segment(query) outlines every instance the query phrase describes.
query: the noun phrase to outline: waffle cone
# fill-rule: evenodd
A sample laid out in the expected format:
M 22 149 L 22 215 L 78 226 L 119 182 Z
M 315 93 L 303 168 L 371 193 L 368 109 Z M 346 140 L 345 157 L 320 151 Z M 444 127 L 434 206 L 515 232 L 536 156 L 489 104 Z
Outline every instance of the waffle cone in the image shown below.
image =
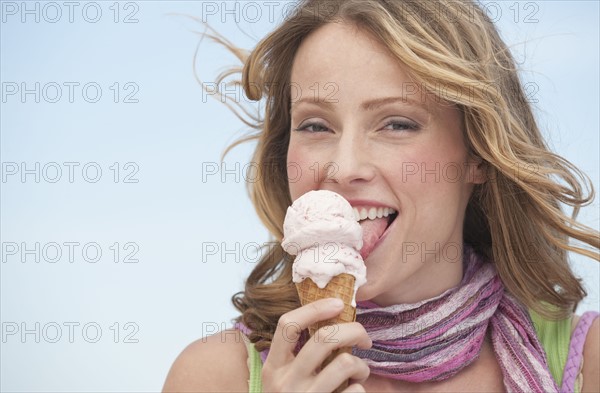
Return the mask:
M 304 279 L 301 283 L 296 283 L 296 287 L 302 306 L 320 299 L 333 297 L 340 298 L 344 303 L 344 310 L 337 316 L 328 320 L 320 321 L 310 326 L 308 330 L 311 338 L 321 327 L 342 323 L 355 322 L 356 308 L 352 306 L 352 302 L 354 295 L 355 276 L 344 273 L 332 278 L 325 288 L 321 289 L 309 278 Z M 352 347 L 343 347 L 335 350 L 327 357 L 321 366 L 323 368 L 332 361 L 335 357 L 341 353 L 351 353 Z M 334 393 L 340 392 L 347 387 L 349 381 L 346 381 L 336 389 Z M 335 330 L 331 329 L 331 336 L 328 331 L 324 333 L 326 337 L 322 338 L 326 340 L 327 338 L 334 339 Z
M 296 284 L 297 291 L 302 305 L 305 305 L 320 299 L 334 297 L 339 298 L 344 301 L 344 309 L 339 315 L 331 319 L 321 321 L 308 327 L 311 338 L 320 327 L 355 321 L 356 308 L 352 306 L 352 300 L 354 296 L 354 289 L 355 277 L 346 273 L 344 273 L 332 278 L 325 288 L 321 289 L 309 278 L 307 278 L 301 282 Z

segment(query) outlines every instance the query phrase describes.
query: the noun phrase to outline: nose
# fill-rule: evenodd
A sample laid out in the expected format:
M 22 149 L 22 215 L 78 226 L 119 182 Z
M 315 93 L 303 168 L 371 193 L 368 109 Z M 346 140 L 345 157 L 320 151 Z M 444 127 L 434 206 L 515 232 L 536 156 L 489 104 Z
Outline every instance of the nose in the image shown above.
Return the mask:
M 342 133 L 337 142 L 334 146 L 334 150 L 330 162 L 324 165 L 325 179 L 325 183 L 335 183 L 342 187 L 354 186 L 366 184 L 374 179 L 376 173 L 373 153 L 369 147 L 368 142 L 362 133 L 358 131 L 347 131 Z

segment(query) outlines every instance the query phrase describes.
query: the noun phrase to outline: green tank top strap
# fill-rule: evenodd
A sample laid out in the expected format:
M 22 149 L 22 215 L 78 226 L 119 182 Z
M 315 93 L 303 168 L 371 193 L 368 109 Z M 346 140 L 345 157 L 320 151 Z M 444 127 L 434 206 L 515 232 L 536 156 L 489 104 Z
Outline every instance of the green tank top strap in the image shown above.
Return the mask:
M 572 317 L 563 320 L 555 321 L 547 320 L 531 309 L 529 311 L 535 329 L 541 344 L 543 346 L 551 373 L 559 388 L 562 386 L 563 374 L 568 355 L 572 328 Z M 579 393 L 580 389 L 578 381 L 575 385 L 575 393 Z
M 260 357 L 260 353 L 256 350 L 253 344 L 247 340 L 245 340 L 249 356 L 248 360 L 249 376 L 249 393 L 262 393 L 262 381 L 261 377 L 262 365 L 262 361 Z

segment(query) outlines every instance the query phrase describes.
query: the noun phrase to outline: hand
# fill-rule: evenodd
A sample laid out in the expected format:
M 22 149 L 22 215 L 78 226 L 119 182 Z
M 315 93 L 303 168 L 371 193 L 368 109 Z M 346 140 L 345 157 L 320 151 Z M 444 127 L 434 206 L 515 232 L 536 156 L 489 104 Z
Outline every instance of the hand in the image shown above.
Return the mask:
M 354 345 L 366 350 L 373 345 L 362 324 L 356 322 L 339 324 L 332 334 L 331 327 L 321 328 L 303 347 L 296 357 L 293 352 L 302 331 L 314 323 L 332 318 L 339 314 L 343 308 L 342 300 L 331 298 L 316 301 L 281 315 L 272 342 L 268 356 L 262 368 L 262 382 L 264 392 L 331 392 L 347 379 L 351 379 L 351 383 L 343 392 L 365 392 L 361 384 L 368 378 L 370 371 L 369 367 L 362 359 L 347 353 L 340 354 L 335 359 L 319 372 L 317 371 L 327 356 L 335 349 Z

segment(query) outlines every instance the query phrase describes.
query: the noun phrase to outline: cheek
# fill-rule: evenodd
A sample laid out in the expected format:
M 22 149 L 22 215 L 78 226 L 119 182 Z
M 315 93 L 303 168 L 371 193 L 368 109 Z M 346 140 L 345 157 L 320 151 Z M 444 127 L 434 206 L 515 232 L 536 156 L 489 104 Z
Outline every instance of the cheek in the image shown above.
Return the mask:
M 466 150 L 463 145 L 459 146 L 449 140 L 445 144 L 432 144 L 425 148 L 420 148 L 413 151 L 400 162 L 395 163 L 399 177 L 399 182 L 405 184 L 409 184 L 413 187 L 430 189 L 434 188 L 439 190 L 444 189 L 452 189 L 461 186 L 468 174 L 468 168 L 466 165 Z
M 316 171 L 316 166 L 314 165 L 315 159 L 310 151 L 298 147 L 292 143 L 290 143 L 287 156 L 287 171 L 290 194 L 292 201 L 296 199 L 308 191 L 317 189 L 319 183 L 314 179 L 319 177 Z
M 438 177 L 440 172 L 435 169 L 440 166 L 440 156 L 429 147 L 425 146 L 419 146 L 411 149 L 405 149 L 402 154 L 388 155 L 387 160 L 382 160 L 382 164 L 385 168 L 384 172 L 391 175 L 390 182 L 396 190 L 409 194 L 416 193 L 420 195 L 421 199 L 429 194 L 424 194 L 425 190 L 440 183 Z

